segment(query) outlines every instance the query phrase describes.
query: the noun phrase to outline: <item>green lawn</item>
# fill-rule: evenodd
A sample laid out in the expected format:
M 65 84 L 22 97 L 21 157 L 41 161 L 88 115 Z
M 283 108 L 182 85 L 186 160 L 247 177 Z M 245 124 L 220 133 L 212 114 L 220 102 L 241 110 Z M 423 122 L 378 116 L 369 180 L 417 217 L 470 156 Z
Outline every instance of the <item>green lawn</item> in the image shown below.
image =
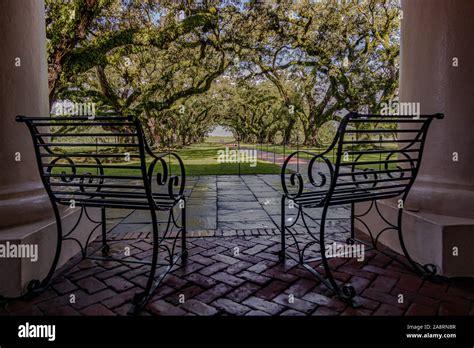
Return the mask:
M 180 149 L 173 151 L 179 154 L 184 163 L 185 167 L 186 175 L 235 175 L 239 174 L 239 167 L 238 163 L 219 163 L 217 160 L 219 150 L 225 149 L 225 145 L 217 143 L 205 143 L 201 144 L 196 144 Z M 254 167 L 249 163 L 240 163 L 240 174 L 279 174 L 281 171 L 281 167 L 270 162 L 258 160 Z M 111 175 L 135 176 L 140 175 L 140 171 L 136 169 L 106 168 L 104 174 Z M 171 163 L 171 173 L 179 173 L 179 166 L 176 160 L 170 156 L 165 159 Z M 63 147 L 64 152 L 71 152 L 89 151 L 92 149 L 82 148 L 69 148 Z M 139 165 L 139 161 L 133 160 L 132 161 L 116 163 L 118 165 L 135 166 Z M 90 168 L 78 168 L 77 173 L 80 174 L 89 172 Z M 62 168 L 56 168 L 54 173 L 61 173 Z M 103 152 L 110 152 L 110 149 L 104 149 Z M 151 163 L 151 158 L 148 158 L 147 163 Z M 113 165 L 110 162 L 106 165 Z
M 219 150 L 225 149 L 225 145 L 216 143 L 205 143 L 201 144 L 195 144 L 176 151 L 182 159 L 186 167 L 186 173 L 189 175 L 224 175 L 239 174 L 239 167 L 238 163 L 218 163 L 217 160 Z M 269 162 L 259 160 L 256 165 L 252 167 L 250 163 L 240 163 L 240 174 L 279 174 L 281 170 L 279 166 Z M 173 165 L 174 162 L 172 160 L 172 170 L 174 170 Z
M 206 138 L 205 143 L 232 143 L 236 142 L 235 138 L 231 136 L 211 136 Z
M 255 148 L 266 152 L 280 154 L 287 156 L 297 151 L 306 151 L 318 154 L 323 152 L 328 148 L 322 147 L 321 148 L 302 146 L 298 147 L 294 146 L 268 145 L 242 144 L 241 148 Z M 368 154 L 359 159 L 359 162 L 379 161 L 385 158 L 386 154 L 376 154 Z M 332 149 L 329 153 L 325 155 L 333 164 L 336 161 L 337 149 Z M 362 168 L 381 169 L 379 164 L 375 164 L 371 165 L 357 166 L 357 168 Z M 313 156 L 309 154 L 302 153 L 298 155 L 300 159 L 311 159 Z M 393 144 L 385 144 L 384 149 L 392 150 L 397 148 L 395 143 Z M 351 162 L 355 160 L 357 156 L 355 155 L 348 155 L 348 158 L 346 162 Z M 388 167 L 393 170 L 397 165 L 391 162 Z M 398 159 L 396 154 L 389 159 L 394 160 Z M 272 154 L 268 158 L 271 162 L 273 159 Z M 355 147 L 353 150 L 357 150 Z
M 175 150 L 183 160 L 187 175 L 235 175 L 239 174 L 239 167 L 238 163 L 219 163 L 217 160 L 219 150 L 225 149 L 225 144 L 229 139 L 223 137 L 217 141 L 206 142 L 200 144 L 196 144 Z M 250 163 L 240 163 L 240 174 L 280 174 L 281 170 L 280 166 L 272 163 L 273 159 L 273 155 L 269 155 L 268 161 L 258 160 L 256 166 L 251 166 Z M 140 171 L 136 169 L 120 168 L 105 168 L 105 174 L 110 175 L 119 175 L 136 176 L 140 175 Z M 296 151 L 297 147 L 284 147 L 279 145 L 271 146 L 263 146 L 263 151 L 267 151 L 271 153 L 283 154 L 288 155 Z M 171 173 L 179 173 L 179 166 L 176 160 L 171 156 L 167 161 L 169 160 L 171 165 Z M 62 150 L 67 152 L 96 151 L 91 148 L 64 148 L 63 146 Z M 378 161 L 380 158 L 378 154 L 373 154 L 364 156 L 363 161 Z M 318 153 L 324 152 L 324 148 L 315 148 L 301 147 L 298 149 Z M 136 166 L 139 165 L 139 161 L 134 160 L 127 162 L 122 161 L 116 165 Z M 259 145 L 242 144 L 240 148 L 258 149 L 262 149 Z M 78 168 L 77 173 L 80 174 L 90 172 L 90 168 Z M 333 163 L 334 161 L 335 152 L 331 151 L 326 157 Z M 382 169 L 378 164 L 365 166 L 374 169 Z M 308 159 L 312 156 L 305 154 L 301 154 L 300 159 Z M 112 149 L 105 148 L 103 153 L 110 153 Z M 56 168 L 54 173 L 61 173 L 62 168 Z M 394 169 L 396 164 L 390 164 L 389 168 Z M 350 155 L 348 161 L 352 161 L 355 157 Z M 107 165 L 114 165 L 114 163 L 104 163 Z M 151 157 L 147 162 L 151 163 Z

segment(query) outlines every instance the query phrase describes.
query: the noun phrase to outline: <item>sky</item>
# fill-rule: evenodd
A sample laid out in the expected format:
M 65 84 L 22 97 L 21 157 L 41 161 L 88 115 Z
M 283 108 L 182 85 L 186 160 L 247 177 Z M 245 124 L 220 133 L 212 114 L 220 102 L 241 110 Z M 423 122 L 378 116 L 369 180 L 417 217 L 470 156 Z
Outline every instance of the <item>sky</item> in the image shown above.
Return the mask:
M 221 126 L 217 126 L 209 135 L 210 136 L 232 136 L 232 133 L 226 130 Z

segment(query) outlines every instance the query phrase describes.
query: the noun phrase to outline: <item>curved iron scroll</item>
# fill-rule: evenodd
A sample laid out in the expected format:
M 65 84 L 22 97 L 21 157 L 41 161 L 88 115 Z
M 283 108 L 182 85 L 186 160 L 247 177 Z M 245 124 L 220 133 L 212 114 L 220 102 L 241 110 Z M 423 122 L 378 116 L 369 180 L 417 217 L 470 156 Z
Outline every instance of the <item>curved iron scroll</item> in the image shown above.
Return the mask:
M 324 155 L 329 151 L 320 154 L 316 154 L 306 151 L 297 151 L 288 156 L 283 165 L 281 173 L 281 181 L 285 197 L 292 199 L 300 197 L 304 191 L 305 187 L 305 181 L 301 173 L 286 173 L 286 169 L 292 158 L 300 154 L 304 154 L 312 156 L 308 164 L 307 173 L 307 183 L 306 188 L 322 188 L 327 185 L 332 183 L 334 175 L 334 169 L 332 164 L 328 158 Z M 316 163 L 323 163 L 327 166 L 327 171 L 317 170 L 314 168 Z
M 93 177 L 93 173 L 89 172 L 82 174 L 77 174 L 77 170 L 75 162 L 69 156 L 61 155 L 52 159 L 46 169 L 48 175 L 52 174 L 52 170 L 55 168 L 55 164 L 60 160 L 66 160 L 69 164 L 71 169 L 71 173 L 67 173 L 63 170 L 61 174 L 60 180 L 64 183 L 73 183 L 74 180 L 78 179 L 79 189 L 80 191 L 91 195 L 91 198 L 96 193 L 100 192 L 102 188 L 102 184 L 104 183 L 104 169 L 101 162 L 98 158 L 94 158 L 97 166 L 99 177 Z M 47 185 L 51 183 L 51 176 L 45 177 Z M 94 183 L 93 187 L 96 188 L 93 191 L 89 190 L 87 185 L 90 185 Z M 79 154 L 74 156 L 80 156 Z
M 153 160 L 148 167 L 147 174 L 149 184 L 152 186 L 155 169 L 159 168 L 155 176 L 156 183 L 160 186 L 164 186 L 167 185 L 167 193 L 169 197 L 173 199 L 177 199 L 181 198 L 184 192 L 185 182 L 185 172 L 184 165 L 182 160 L 177 154 L 172 152 L 167 152 L 169 153 L 159 155 L 159 156 L 152 154 Z M 168 162 L 163 158 L 166 156 L 171 156 L 177 160 L 180 170 L 179 175 L 170 175 L 171 168 L 169 168 L 170 162 Z

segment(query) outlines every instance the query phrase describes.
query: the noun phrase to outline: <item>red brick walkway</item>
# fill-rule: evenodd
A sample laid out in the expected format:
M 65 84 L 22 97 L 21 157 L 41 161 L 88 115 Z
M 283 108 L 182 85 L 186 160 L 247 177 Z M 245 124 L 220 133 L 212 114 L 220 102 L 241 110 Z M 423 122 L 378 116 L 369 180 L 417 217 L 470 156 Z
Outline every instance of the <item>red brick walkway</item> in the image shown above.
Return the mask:
M 357 308 L 348 307 L 345 303 L 334 297 L 333 293 L 320 283 L 306 270 L 289 259 L 283 264 L 279 263 L 276 253 L 279 248 L 279 236 L 272 231 L 238 231 L 232 236 L 221 236 L 189 238 L 189 259 L 185 266 L 176 268 L 167 276 L 142 314 L 149 315 L 358 315 L 474 315 L 474 280 L 453 280 L 449 283 L 435 284 L 422 280 L 381 254 L 368 250 L 364 263 L 351 259 L 333 259 L 334 274 L 341 281 L 353 283 L 359 295 L 356 300 L 361 306 Z M 48 290 L 33 300 L 12 302 L 0 311 L 3 315 L 125 315 L 130 307 L 130 299 L 145 285 L 147 265 L 122 265 L 115 263 L 84 260 L 60 279 Z M 122 240 L 119 247 L 130 246 L 132 255 L 138 259 L 145 259 L 150 256 L 150 240 Z

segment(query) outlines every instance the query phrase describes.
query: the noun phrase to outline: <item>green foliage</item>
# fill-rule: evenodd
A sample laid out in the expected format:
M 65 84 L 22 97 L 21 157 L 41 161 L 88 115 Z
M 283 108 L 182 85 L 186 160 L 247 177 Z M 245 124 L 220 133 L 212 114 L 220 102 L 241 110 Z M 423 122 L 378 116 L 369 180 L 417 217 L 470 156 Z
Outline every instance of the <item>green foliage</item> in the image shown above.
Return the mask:
M 199 2 L 180 0 L 123 1 L 119 0 L 74 0 L 68 1 L 46 0 L 50 102 L 65 100 L 84 103 L 95 102 L 97 112 L 138 116 L 147 125 L 149 136 L 157 147 L 182 146 L 202 141 L 215 125 L 223 125 L 232 131 L 237 139 L 247 142 L 292 143 L 297 139 L 309 146 L 321 145 L 328 140 L 322 125 L 352 111 L 379 113 L 382 105 L 398 96 L 399 5 L 397 0 L 327 1 L 243 2 L 239 4 L 213 0 Z

